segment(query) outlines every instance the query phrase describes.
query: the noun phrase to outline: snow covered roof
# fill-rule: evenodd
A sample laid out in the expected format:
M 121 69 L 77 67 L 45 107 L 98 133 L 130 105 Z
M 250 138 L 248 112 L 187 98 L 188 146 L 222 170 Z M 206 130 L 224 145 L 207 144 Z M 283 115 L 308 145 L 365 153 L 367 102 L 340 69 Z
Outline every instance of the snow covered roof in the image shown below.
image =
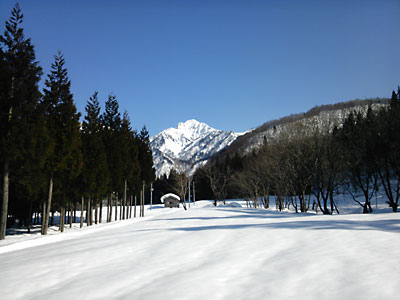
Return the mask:
M 180 201 L 180 197 L 172 193 L 170 193 L 163 195 L 160 199 L 162 204 L 163 202 L 164 204 L 164 200 L 168 198 L 173 198 L 179 201 Z

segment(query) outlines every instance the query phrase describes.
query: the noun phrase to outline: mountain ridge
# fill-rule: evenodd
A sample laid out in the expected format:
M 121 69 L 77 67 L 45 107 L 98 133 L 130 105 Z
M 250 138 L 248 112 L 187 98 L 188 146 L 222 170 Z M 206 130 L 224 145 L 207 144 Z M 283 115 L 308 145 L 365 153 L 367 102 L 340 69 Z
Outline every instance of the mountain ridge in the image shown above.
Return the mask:
M 307 126 L 327 126 L 331 129 L 336 125 L 340 125 L 351 112 L 359 112 L 366 113 L 369 106 L 373 109 L 377 109 L 384 106 L 388 106 L 390 102 L 390 98 L 371 98 L 369 99 L 358 99 L 324 105 L 318 105 L 313 107 L 305 112 L 290 115 L 274 120 L 267 121 L 253 130 L 247 132 L 239 137 L 225 149 L 212 158 L 214 159 L 217 157 L 222 160 L 227 156 L 232 156 L 236 153 L 242 155 L 254 150 L 263 144 L 265 138 L 272 140 L 277 137 L 279 132 L 285 128 L 288 124 L 293 124 L 297 122 L 300 122 Z
M 157 177 L 164 175 L 168 176 L 172 169 L 179 172 L 183 172 L 190 176 L 201 166 L 205 164 L 209 158 L 225 148 L 233 142 L 240 134 L 230 131 L 219 130 L 199 121 L 191 119 L 184 122 L 180 122 L 176 128 L 172 127 L 164 130 L 158 134 L 150 138 L 150 143 L 153 153 L 153 159 Z

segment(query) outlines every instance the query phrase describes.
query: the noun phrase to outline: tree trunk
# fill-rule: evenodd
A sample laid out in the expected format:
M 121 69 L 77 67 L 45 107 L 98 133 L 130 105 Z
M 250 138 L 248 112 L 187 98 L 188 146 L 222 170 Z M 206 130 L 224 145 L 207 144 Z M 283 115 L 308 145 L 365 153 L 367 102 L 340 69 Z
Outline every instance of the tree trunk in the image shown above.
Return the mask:
M 103 201 L 102 199 L 100 202 L 100 206 L 99 211 L 100 209 L 99 214 L 99 222 L 101 225 L 102 221 L 102 213 L 103 203 L 102 205 Z
M 91 210 L 90 205 L 90 197 L 89 197 L 87 202 L 87 206 L 86 219 L 87 226 L 90 226 L 90 213 L 91 215 L 90 210 Z
M 48 199 L 46 207 L 46 211 L 44 221 L 44 225 L 42 234 L 45 235 L 47 234 L 49 219 L 50 212 L 52 199 L 53 187 L 53 172 L 51 172 L 49 184 L 49 188 Z
M 193 203 L 195 204 L 196 203 L 195 192 L 195 183 L 193 180 Z
M 137 201 L 137 197 L 135 194 L 134 203 L 134 218 L 136 218 L 136 213 Z
M 264 208 L 267 209 L 269 208 L 269 192 L 265 193 L 267 194 L 264 194 L 263 199 L 264 197 Z
M 74 202 L 74 206 L 72 207 L 74 207 L 73 218 L 73 223 L 76 223 L 76 218 L 77 206 L 77 202 Z
M 123 199 L 121 199 L 121 201 L 119 203 L 119 210 L 120 208 L 119 215 L 119 220 L 122 220 L 123 216 Z
M 64 232 L 65 215 L 66 211 L 65 213 L 65 207 L 63 204 L 60 210 L 60 221 L 59 228 L 60 232 Z
M 32 213 L 33 205 L 33 201 L 34 200 L 30 199 L 29 204 L 29 210 L 28 217 L 29 215 L 27 222 L 28 220 L 27 224 L 27 228 L 29 234 L 31 231 L 32 220 L 32 216 L 33 212 Z
M 5 158 L 4 167 L 3 188 L 3 197 L 1 213 L 0 237 L 0 240 L 5 239 L 7 223 L 8 213 L 9 190 L 9 161 L 8 157 Z
M 133 195 L 130 196 L 129 207 L 129 218 L 132 218 L 132 199 Z
M 65 224 L 69 224 L 70 217 L 69 212 L 68 206 L 69 207 L 66 203 L 65 208 L 65 216 L 66 214 L 65 219 Z
M 118 217 L 118 193 L 116 193 L 115 204 L 115 221 L 117 221 Z
M 69 223 L 71 229 L 72 227 L 72 225 L 73 221 L 72 223 L 73 213 L 73 207 L 71 201 L 70 204 L 70 212 Z
M 144 210 L 145 194 L 145 183 L 143 180 L 143 185 L 142 200 L 142 217 L 144 217 Z
M 80 228 L 84 227 L 83 226 L 83 214 L 84 202 L 84 198 L 82 195 L 81 203 L 81 207 L 80 222 Z
M 108 196 L 107 199 L 107 223 L 110 222 L 110 210 L 111 196 Z
M 142 194 L 143 194 L 141 190 L 140 192 L 140 199 L 139 204 L 140 208 L 139 213 L 139 217 L 142 217 Z
M 334 203 L 333 194 L 333 190 L 331 190 L 329 194 L 330 203 L 331 207 L 331 214 L 333 214 L 334 208 Z
M 92 198 L 90 201 L 90 225 L 93 225 L 93 217 L 94 205 L 94 201 Z
M 95 223 L 97 226 L 98 222 L 98 201 L 96 201 L 95 204 Z
M 127 190 L 127 182 L 125 179 L 124 184 L 124 192 L 123 199 L 124 197 L 123 204 L 123 219 L 126 219 L 126 198 L 127 194 L 126 196 Z
M 303 212 L 307 212 L 307 204 L 305 192 L 304 190 L 302 193 L 302 206 L 301 211 Z
M 42 204 L 42 209 L 41 224 L 41 234 L 44 234 L 45 218 L 47 209 L 46 204 L 46 203 L 44 200 Z
M 128 219 L 129 217 L 129 202 L 127 198 L 125 200 L 125 219 Z

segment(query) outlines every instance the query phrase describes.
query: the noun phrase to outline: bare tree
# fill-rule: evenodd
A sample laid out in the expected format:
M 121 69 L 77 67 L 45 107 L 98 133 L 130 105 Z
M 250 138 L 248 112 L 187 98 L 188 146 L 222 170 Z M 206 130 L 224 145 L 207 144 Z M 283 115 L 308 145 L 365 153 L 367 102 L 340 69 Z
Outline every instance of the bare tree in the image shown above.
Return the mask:
M 173 187 L 174 192 L 178 194 L 181 199 L 183 206 L 183 207 L 186 211 L 187 207 L 186 209 L 185 197 L 187 192 L 188 186 L 188 178 L 183 171 L 179 172 L 177 172 L 173 170 L 170 174 L 170 178 L 173 183 Z
M 220 165 L 217 163 L 213 165 L 208 164 L 204 167 L 203 171 L 210 184 L 210 187 L 214 196 L 214 204 L 216 207 L 218 201 L 225 201 L 227 189 L 228 184 L 231 177 L 231 170 L 229 166 L 225 165 Z

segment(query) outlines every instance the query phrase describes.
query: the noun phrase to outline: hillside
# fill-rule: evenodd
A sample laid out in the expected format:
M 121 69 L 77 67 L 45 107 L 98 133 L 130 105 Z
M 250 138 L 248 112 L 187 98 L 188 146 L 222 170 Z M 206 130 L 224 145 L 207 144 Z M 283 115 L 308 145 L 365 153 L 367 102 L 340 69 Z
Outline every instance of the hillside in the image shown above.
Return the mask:
M 398 281 L 400 253 L 400 214 L 350 214 L 327 216 L 286 212 L 238 207 L 238 201 L 225 207 L 211 207 L 208 201 L 200 201 L 186 211 L 182 209 L 164 209 L 158 206 L 146 211 L 146 217 L 133 219 L 68 231 L 63 234 L 48 235 L 4 245 L 12 240 L 0 241 L 0 280 L 1 300 L 36 299 L 171 299 L 241 299 L 245 300 L 258 299 L 398 299 Z
M 259 147 L 263 143 L 264 137 L 269 140 L 273 139 L 290 124 L 299 122 L 308 126 L 315 126 L 332 128 L 337 125 L 343 122 L 350 112 L 366 112 L 369 106 L 375 109 L 386 106 L 390 103 L 390 99 L 382 98 L 374 98 L 376 99 L 355 100 L 328 105 L 315 106 L 306 112 L 286 116 L 276 120 L 269 121 L 239 137 L 228 147 L 218 155 L 224 157 L 227 155 L 232 155 L 237 152 L 242 154 L 247 153 Z

